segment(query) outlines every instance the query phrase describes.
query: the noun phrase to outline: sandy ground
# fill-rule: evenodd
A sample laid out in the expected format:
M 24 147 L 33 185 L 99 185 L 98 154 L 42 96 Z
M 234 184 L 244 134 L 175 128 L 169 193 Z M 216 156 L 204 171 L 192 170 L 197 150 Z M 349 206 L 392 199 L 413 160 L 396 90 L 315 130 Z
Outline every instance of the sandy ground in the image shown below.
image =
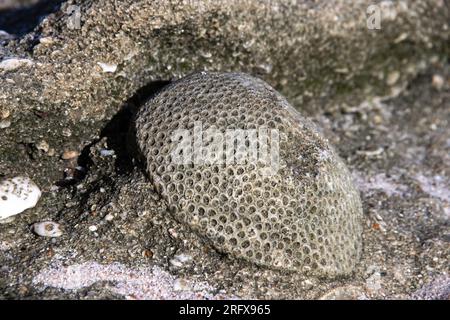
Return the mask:
M 76 165 L 84 167 L 82 178 L 69 180 L 45 191 L 43 201 L 35 208 L 0 225 L 0 291 L 3 298 L 67 298 L 168 299 L 175 298 L 198 299 L 237 299 L 241 298 L 308 299 L 378 299 L 411 298 L 448 299 L 450 288 L 449 268 L 450 240 L 449 222 L 450 214 L 450 112 L 449 66 L 437 64 L 412 82 L 398 97 L 371 99 L 358 106 L 338 105 L 335 112 L 318 114 L 312 118 L 323 130 L 350 168 L 363 199 L 365 228 L 363 259 L 352 277 L 331 280 L 306 278 L 299 274 L 269 270 L 231 259 L 218 253 L 200 238 L 172 220 L 166 209 L 148 183 L 140 168 L 136 167 L 125 148 L 129 113 L 120 113 L 104 128 L 102 137 L 86 145 Z M 53 239 L 39 237 L 30 230 L 32 223 L 49 219 L 62 224 L 64 235 Z M 436 75 L 445 79 L 443 87 L 437 88 L 432 79 Z

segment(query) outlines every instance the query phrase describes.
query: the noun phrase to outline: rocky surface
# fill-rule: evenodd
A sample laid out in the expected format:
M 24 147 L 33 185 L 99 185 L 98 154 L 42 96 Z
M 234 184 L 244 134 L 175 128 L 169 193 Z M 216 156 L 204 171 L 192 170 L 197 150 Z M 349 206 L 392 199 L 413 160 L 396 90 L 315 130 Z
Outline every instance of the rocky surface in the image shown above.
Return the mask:
M 115 7 L 105 1 L 81 1 L 81 29 L 68 29 L 66 11 L 71 1 L 63 4 L 62 10 L 48 16 L 32 33 L 14 40 L 2 40 L 1 56 L 31 60 L 13 71 L 0 70 L 0 176 L 29 175 L 41 187 L 43 194 L 38 206 L 0 223 L 0 294 L 2 298 L 242 298 L 277 298 L 376 299 L 407 298 L 448 299 L 449 286 L 450 144 L 450 74 L 448 62 L 448 1 L 408 2 L 398 1 L 380 30 L 367 30 L 365 14 L 368 1 L 301 1 L 293 9 L 272 0 L 273 7 L 258 7 L 251 1 L 234 2 L 225 8 L 217 2 L 206 2 L 200 9 L 187 5 L 164 10 L 162 1 L 152 7 L 147 1 L 120 4 Z M 176 223 L 126 149 L 128 129 L 132 113 L 150 95 L 169 81 L 198 69 L 244 71 L 263 78 L 286 95 L 289 101 L 318 125 L 350 168 L 362 196 L 364 213 L 363 258 L 353 276 L 329 280 L 307 277 L 297 273 L 270 270 L 220 254 L 182 225 Z M 33 232 L 33 224 L 45 221 L 57 222 L 63 234 L 58 237 L 42 237 Z
M 14 70 L 0 70 L 0 114 L 7 117 L 15 129 L 4 130 L 0 152 L 7 155 L 0 164 L 0 172 L 10 175 L 17 174 L 15 167 L 33 167 L 24 154 L 35 156 L 36 145 L 43 140 L 58 152 L 66 148 L 79 149 L 94 139 L 112 116 L 138 96 L 147 95 L 163 81 L 169 81 L 199 70 L 240 71 L 261 77 L 286 96 L 294 106 L 309 114 L 333 109 L 340 102 L 358 103 L 371 96 L 394 94 L 419 72 L 436 59 L 444 59 L 448 53 L 448 28 L 449 14 L 448 3 L 441 0 L 384 2 L 379 6 L 382 13 L 379 30 L 368 30 L 366 13 L 370 1 L 323 0 L 319 1 L 269 1 L 262 4 L 258 1 L 183 1 L 175 5 L 168 1 L 131 0 L 116 2 L 109 0 L 70 1 L 61 4 L 56 12 L 41 17 L 42 22 L 30 33 L 18 38 L 6 41 L 6 45 L 0 47 L 0 59 L 20 59 L 24 62 Z M 39 169 L 32 173 L 37 182 L 49 186 L 60 174 L 53 158 L 42 157 L 39 162 Z M 23 126 L 26 130 L 21 130 L 16 126 Z M 61 1 L 52 1 L 56 5 Z

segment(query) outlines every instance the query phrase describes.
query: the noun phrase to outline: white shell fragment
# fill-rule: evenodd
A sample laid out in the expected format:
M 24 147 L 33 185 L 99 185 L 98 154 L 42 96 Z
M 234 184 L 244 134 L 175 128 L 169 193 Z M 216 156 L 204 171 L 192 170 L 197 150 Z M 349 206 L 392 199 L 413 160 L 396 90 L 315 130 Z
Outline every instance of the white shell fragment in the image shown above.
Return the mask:
M 105 157 L 112 156 L 116 153 L 114 152 L 116 151 L 112 150 L 103 149 L 101 150 L 100 151 L 101 156 Z
M 0 120 L 0 129 L 5 129 L 10 127 L 11 125 L 11 121 L 7 120 Z
M 176 278 L 178 279 L 175 279 L 173 286 L 174 291 L 186 291 L 191 289 L 189 282 L 184 279 L 180 278 Z
M 54 39 L 51 37 L 43 37 L 39 39 L 40 43 L 45 45 L 54 43 Z
M 12 71 L 17 69 L 23 66 L 29 66 L 33 65 L 33 63 L 30 59 L 12 58 L 6 58 L 0 62 L 0 70 L 8 71 Z
M 181 267 L 192 260 L 192 257 L 189 255 L 181 253 L 182 254 L 175 255 L 173 259 L 170 260 L 171 265 L 172 265 L 176 267 Z
M 20 176 L 11 179 L 7 179 L 0 182 L 0 219 L 4 219 L 22 212 L 29 208 L 33 208 L 37 203 L 41 196 L 41 192 L 38 186 L 29 178 Z
M 50 221 L 45 221 L 43 222 L 39 222 L 34 224 L 33 227 L 33 231 L 38 235 L 44 237 L 58 237 L 62 235 L 62 231 L 60 225 L 57 223 Z
M 115 64 L 109 64 L 101 62 L 96 63 L 101 67 L 103 72 L 106 73 L 112 73 L 116 72 L 117 68 L 117 65 Z

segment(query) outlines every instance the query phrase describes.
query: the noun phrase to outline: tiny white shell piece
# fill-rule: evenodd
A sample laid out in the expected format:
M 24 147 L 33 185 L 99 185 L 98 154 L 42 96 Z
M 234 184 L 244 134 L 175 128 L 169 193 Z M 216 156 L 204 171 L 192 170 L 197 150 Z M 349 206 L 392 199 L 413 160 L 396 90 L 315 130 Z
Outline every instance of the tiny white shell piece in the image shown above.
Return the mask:
M 33 208 L 37 203 L 41 196 L 41 192 L 38 186 L 29 178 L 20 176 L 11 179 L 7 179 L 0 182 L 0 219 L 4 219 L 22 212 L 29 208 Z
M 48 44 L 52 44 L 54 41 L 55 40 L 51 37 L 43 37 L 39 39 L 40 43 L 45 45 Z
M 181 267 L 192 260 L 192 257 L 189 255 L 182 253 L 181 254 L 175 255 L 173 259 L 170 260 L 171 265 L 172 265 L 176 267 Z
M 30 66 L 34 63 L 29 59 L 13 58 L 6 58 L 0 62 L 0 69 L 3 70 L 8 71 L 12 71 L 17 69 L 23 66 Z
M 186 291 L 190 289 L 191 289 L 191 287 L 189 283 L 184 279 L 180 278 L 176 278 L 174 282 L 173 287 L 175 291 Z
M 46 221 L 42 222 L 38 222 L 33 225 L 33 230 L 37 235 L 45 237 L 58 237 L 62 235 L 62 231 L 59 224 L 51 221 Z
M 112 150 L 103 149 L 101 150 L 100 151 L 101 156 L 105 157 L 112 156 L 116 153 L 114 152 L 116 151 Z
M 115 64 L 111 64 L 100 62 L 96 63 L 101 67 L 103 72 L 106 73 L 114 73 L 117 69 L 117 65 Z

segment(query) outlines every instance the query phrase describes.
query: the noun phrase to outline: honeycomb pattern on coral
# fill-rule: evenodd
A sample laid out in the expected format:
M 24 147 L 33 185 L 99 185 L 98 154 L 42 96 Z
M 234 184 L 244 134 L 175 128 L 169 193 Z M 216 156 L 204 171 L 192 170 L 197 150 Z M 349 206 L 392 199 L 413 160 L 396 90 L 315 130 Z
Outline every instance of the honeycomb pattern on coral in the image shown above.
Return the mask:
M 263 81 L 241 73 L 203 73 L 191 75 L 169 85 L 151 99 L 139 112 L 136 118 L 136 132 L 137 142 L 151 181 L 167 203 L 175 219 L 185 224 L 207 240 L 218 250 L 263 266 L 297 271 L 322 276 L 333 276 L 349 274 L 357 263 L 361 249 L 361 225 L 362 209 L 358 192 L 354 187 L 348 170 L 326 139 L 321 136 L 312 124 L 291 107 L 283 97 Z M 278 170 L 267 176 L 262 169 L 269 163 L 248 158 L 243 161 L 177 162 L 173 151 L 179 147 L 174 131 L 181 128 L 192 134 L 200 121 L 204 133 L 210 128 L 216 128 L 225 133 L 231 129 L 252 130 L 262 128 L 275 129 L 279 136 L 270 136 L 267 141 L 279 141 Z M 204 145 L 214 146 L 216 142 L 209 140 Z M 225 152 L 217 157 L 223 160 L 227 157 Z M 236 156 L 243 150 L 233 151 Z M 197 143 L 193 139 L 191 147 Z

